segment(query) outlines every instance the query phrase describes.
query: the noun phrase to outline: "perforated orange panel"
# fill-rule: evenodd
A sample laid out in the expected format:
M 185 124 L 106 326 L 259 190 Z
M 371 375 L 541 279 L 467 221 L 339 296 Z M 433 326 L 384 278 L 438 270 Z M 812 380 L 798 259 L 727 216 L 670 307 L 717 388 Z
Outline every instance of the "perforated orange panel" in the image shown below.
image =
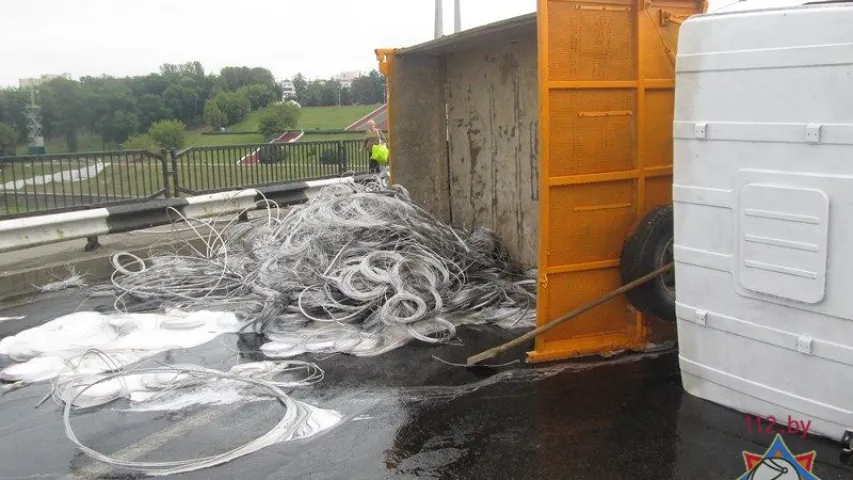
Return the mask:
M 555 90 L 550 92 L 550 119 L 552 131 L 560 133 L 552 136 L 551 151 L 549 162 L 551 175 L 556 177 L 581 174 L 625 171 L 633 167 L 635 145 L 633 127 L 633 111 L 635 107 L 634 92 L 624 90 Z
M 620 286 L 618 265 L 621 247 L 636 221 L 652 206 L 671 202 L 674 59 L 679 24 L 690 14 L 704 11 L 704 2 L 693 0 L 592 0 L 586 1 L 538 0 L 540 112 L 540 207 L 537 314 L 539 326 Z M 624 298 L 615 299 L 537 338 L 531 362 L 644 347 L 647 339 L 646 319 L 632 310 Z

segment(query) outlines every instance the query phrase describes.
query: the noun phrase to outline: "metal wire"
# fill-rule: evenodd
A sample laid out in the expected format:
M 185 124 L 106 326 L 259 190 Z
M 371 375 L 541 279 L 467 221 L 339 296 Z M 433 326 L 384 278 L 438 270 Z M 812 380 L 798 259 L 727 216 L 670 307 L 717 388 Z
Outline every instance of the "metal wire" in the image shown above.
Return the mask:
M 354 329 L 336 331 L 345 334 L 345 343 L 365 355 L 363 339 L 370 338 L 377 353 L 401 338 L 439 344 L 455 336 L 457 325 L 473 320 L 490 324 L 502 318 L 493 311 L 508 309 L 530 311 L 535 303 L 535 275 L 512 260 L 495 235 L 482 227 L 464 232 L 440 221 L 412 202 L 404 187 L 387 184 L 387 176 L 381 173 L 364 184 L 354 182 L 328 185 L 306 203 L 289 209 L 284 215 L 272 201 L 264 202 L 271 213 L 244 223 L 232 222 L 218 230 L 213 223 L 184 218 L 205 246 L 185 253 L 169 252 L 153 254 L 144 260 L 124 253 L 112 257 L 116 271 L 111 280 L 119 295 L 115 307 L 122 307 L 129 299 L 183 309 L 221 309 L 235 312 L 248 323 L 247 330 L 289 338 L 294 349 L 303 349 L 321 323 L 350 324 Z
M 283 440 L 299 436 L 299 430 L 305 426 L 314 408 L 293 399 L 282 390 L 282 386 L 292 386 L 292 383 L 277 382 L 248 375 L 250 369 L 245 369 L 238 374 L 225 372 L 191 365 L 181 365 L 168 367 L 137 369 L 122 371 L 79 385 L 73 394 L 64 396 L 63 421 L 66 435 L 83 453 L 97 461 L 150 475 L 169 475 L 193 471 L 218 465 L 248 454 Z M 284 406 L 285 412 L 280 421 L 264 434 L 241 446 L 220 454 L 187 460 L 156 462 L 144 462 L 122 461 L 103 454 L 83 444 L 77 437 L 71 425 L 71 413 L 77 400 L 90 389 L 102 383 L 123 378 L 128 375 L 147 375 L 150 379 L 161 375 L 170 378 L 180 378 L 180 382 L 185 385 L 204 382 L 206 378 L 244 383 L 265 389 Z M 263 376 L 269 375 L 269 371 L 264 371 Z

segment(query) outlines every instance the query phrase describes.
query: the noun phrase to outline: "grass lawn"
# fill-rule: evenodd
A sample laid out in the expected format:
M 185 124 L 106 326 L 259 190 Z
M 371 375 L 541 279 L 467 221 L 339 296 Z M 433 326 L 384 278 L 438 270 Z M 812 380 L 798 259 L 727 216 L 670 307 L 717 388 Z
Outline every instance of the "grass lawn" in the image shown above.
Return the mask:
M 103 143 L 100 137 L 94 135 L 84 134 L 79 136 L 78 141 L 78 151 L 100 151 L 104 149 Z M 60 154 L 68 152 L 67 143 L 61 138 L 57 138 L 45 142 L 45 147 L 48 154 Z M 28 147 L 25 143 L 24 145 L 18 145 L 16 149 L 16 154 L 20 156 L 28 155 Z
M 380 105 L 365 105 L 367 106 L 303 107 L 299 123 L 297 128 L 308 131 L 315 130 L 332 130 L 345 128 L 360 118 L 376 109 Z M 264 143 L 268 141 L 261 134 L 212 135 L 201 135 L 205 131 L 210 131 L 209 127 L 189 132 L 187 139 L 187 146 L 199 146 L 232 145 L 258 143 Z M 306 135 L 298 141 L 302 142 L 353 140 L 363 139 L 363 134 L 358 133 L 346 134 L 328 134 Z M 260 112 L 252 112 L 243 120 L 227 128 L 228 131 L 244 132 L 257 130 Z
M 200 131 L 193 131 L 188 134 L 186 146 L 205 146 L 228 145 L 259 143 L 265 143 L 264 135 L 256 134 L 224 135 L 202 135 Z
M 306 132 L 297 142 L 316 142 L 335 141 L 358 140 L 364 140 L 364 133 L 351 133 L 329 134 L 309 134 Z
M 302 112 L 298 127 L 304 130 L 320 130 L 343 129 L 347 127 L 360 118 L 379 107 L 379 104 L 373 105 L 318 107 L 303 107 Z

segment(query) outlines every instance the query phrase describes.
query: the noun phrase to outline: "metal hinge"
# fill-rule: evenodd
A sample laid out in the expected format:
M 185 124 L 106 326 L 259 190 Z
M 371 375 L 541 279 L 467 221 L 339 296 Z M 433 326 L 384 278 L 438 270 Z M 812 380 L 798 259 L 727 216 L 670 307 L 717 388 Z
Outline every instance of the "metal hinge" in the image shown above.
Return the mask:
M 812 123 L 806 126 L 805 135 L 805 142 L 813 144 L 820 143 L 821 124 Z
M 802 353 L 807 354 L 811 354 L 812 345 L 813 341 L 810 337 L 804 335 L 798 337 L 797 342 L 797 350 Z
M 660 26 L 666 26 L 670 23 L 680 25 L 692 15 L 679 15 L 667 10 L 662 10 L 659 12 L 660 18 Z
M 707 311 L 699 309 L 694 311 L 693 321 L 698 324 L 704 326 L 706 325 L 708 313 Z

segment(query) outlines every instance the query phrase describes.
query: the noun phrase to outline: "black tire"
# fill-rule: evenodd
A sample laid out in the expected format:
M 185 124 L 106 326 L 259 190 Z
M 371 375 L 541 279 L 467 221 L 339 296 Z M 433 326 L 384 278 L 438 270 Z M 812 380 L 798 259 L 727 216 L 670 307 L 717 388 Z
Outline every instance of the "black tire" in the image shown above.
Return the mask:
M 620 264 L 620 272 L 623 285 L 654 271 L 664 266 L 672 261 L 674 230 L 672 205 L 661 205 L 651 209 L 643 218 L 626 241 L 622 250 Z M 676 322 L 675 303 L 675 273 L 671 272 L 653 280 L 626 293 L 627 300 L 639 311 L 665 321 Z

